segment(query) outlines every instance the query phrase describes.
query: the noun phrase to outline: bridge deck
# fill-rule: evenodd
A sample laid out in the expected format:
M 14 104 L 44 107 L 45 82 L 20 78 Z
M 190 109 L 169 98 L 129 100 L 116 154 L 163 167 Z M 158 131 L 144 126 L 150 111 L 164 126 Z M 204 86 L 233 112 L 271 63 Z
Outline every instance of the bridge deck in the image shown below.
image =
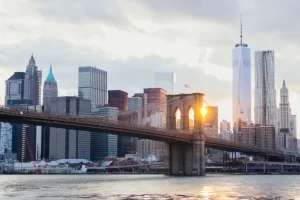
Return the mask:
M 161 141 L 168 142 L 177 142 L 190 143 L 195 139 L 193 133 L 174 130 L 170 130 L 159 128 L 150 127 L 142 125 L 119 121 L 106 120 L 106 118 L 92 115 L 73 115 L 62 113 L 53 113 L 27 109 L 23 107 L 0 107 L 0 121 L 3 122 L 29 124 L 62 128 L 82 130 L 99 133 L 107 133 L 125 135 Z M 241 152 L 255 154 L 278 156 L 284 156 L 283 152 L 262 148 L 247 144 L 215 138 L 205 135 L 204 136 L 206 147 L 229 151 L 236 152 Z

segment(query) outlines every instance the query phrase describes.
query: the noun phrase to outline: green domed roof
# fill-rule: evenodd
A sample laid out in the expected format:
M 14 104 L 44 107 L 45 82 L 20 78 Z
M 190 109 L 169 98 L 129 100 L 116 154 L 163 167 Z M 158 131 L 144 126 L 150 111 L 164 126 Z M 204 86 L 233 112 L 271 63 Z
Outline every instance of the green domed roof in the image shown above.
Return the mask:
M 56 81 L 52 72 L 52 67 L 50 64 L 50 70 L 48 75 L 45 81 L 46 82 L 56 82 Z

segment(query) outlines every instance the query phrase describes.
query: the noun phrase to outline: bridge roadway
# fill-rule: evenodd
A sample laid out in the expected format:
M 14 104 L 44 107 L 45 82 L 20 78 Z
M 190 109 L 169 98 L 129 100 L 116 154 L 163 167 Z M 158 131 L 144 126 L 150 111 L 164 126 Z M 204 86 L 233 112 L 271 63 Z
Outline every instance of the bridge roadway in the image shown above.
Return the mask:
M 175 142 L 190 143 L 195 139 L 193 133 L 174 130 L 170 130 L 146 126 L 127 122 L 107 120 L 106 118 L 98 116 L 88 115 L 74 115 L 62 113 L 52 113 L 43 111 L 33 110 L 22 107 L 10 107 L 10 108 L 2 106 L 0 109 L 0 122 L 27 124 L 55 127 L 60 128 L 73 129 L 94 132 L 94 134 L 101 133 L 107 133 L 130 136 L 161 141 L 169 143 Z M 277 151 L 264 148 L 260 148 L 255 146 L 243 143 L 215 138 L 204 134 L 205 145 L 206 147 L 233 152 L 240 152 L 258 155 L 280 156 L 284 156 L 283 151 Z

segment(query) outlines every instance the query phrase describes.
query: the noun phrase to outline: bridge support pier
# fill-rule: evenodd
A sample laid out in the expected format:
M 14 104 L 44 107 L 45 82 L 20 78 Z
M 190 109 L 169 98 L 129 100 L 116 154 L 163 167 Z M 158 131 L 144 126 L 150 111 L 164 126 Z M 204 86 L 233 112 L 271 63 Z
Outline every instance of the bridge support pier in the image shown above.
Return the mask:
M 193 143 L 192 144 L 170 143 L 169 146 L 169 157 L 167 158 L 166 167 L 167 168 L 166 173 L 167 175 L 184 176 L 205 176 L 205 141 L 203 140 L 196 140 L 198 141 L 193 141 Z

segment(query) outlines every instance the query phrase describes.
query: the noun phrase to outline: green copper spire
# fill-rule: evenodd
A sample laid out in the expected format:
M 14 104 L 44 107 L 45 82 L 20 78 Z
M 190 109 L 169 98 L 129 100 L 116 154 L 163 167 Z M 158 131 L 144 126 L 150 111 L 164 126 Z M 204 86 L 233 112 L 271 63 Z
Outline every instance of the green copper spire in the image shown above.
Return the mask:
M 50 64 L 50 70 L 48 75 L 45 81 L 46 82 L 56 82 L 56 81 L 53 75 L 52 71 L 52 67 Z
M 283 80 L 282 90 L 283 89 L 287 89 L 286 86 L 285 80 Z

